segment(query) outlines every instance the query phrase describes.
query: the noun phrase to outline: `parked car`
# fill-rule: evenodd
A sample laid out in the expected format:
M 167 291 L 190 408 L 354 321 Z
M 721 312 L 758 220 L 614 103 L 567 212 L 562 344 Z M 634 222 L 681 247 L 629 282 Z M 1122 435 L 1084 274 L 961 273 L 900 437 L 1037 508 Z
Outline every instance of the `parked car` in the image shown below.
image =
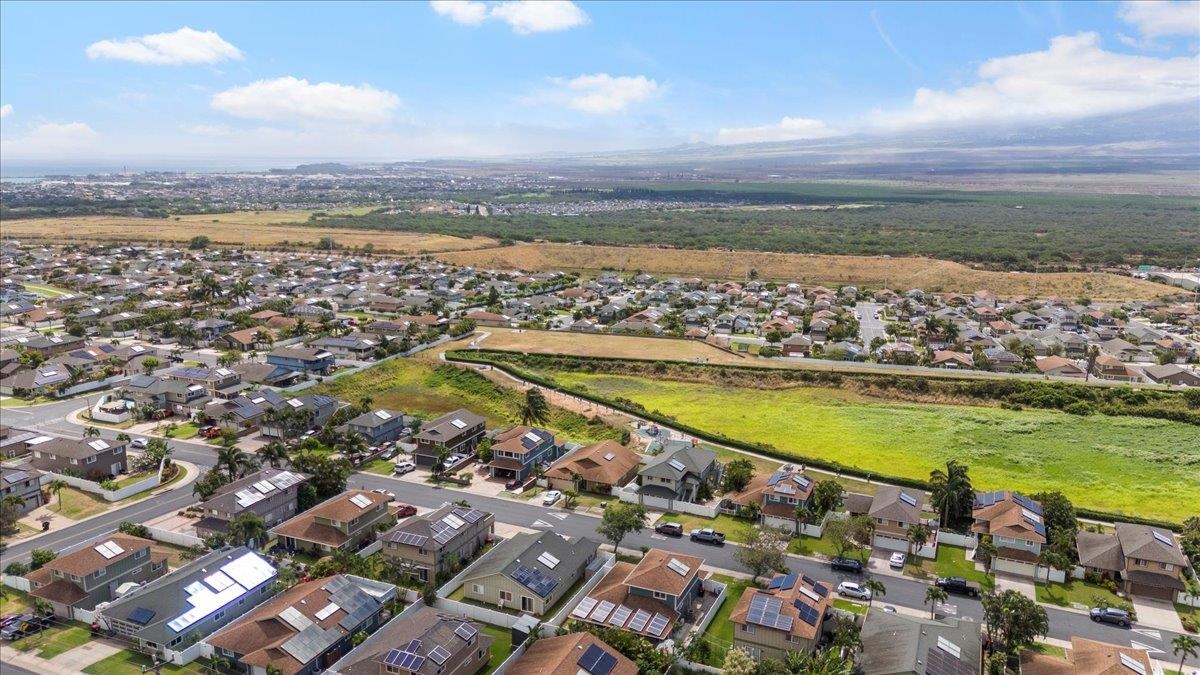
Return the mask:
M 399 506 L 396 515 L 400 518 L 404 518 L 416 515 L 417 511 L 416 507 L 411 505 L 403 504 Z
M 1127 611 L 1121 609 L 1108 607 L 1101 607 L 1090 610 L 1090 617 L 1094 622 L 1114 624 L 1126 628 L 1132 624 L 1132 619 L 1130 615 Z
M 505 483 L 505 489 L 510 491 L 518 489 L 522 487 L 524 483 L 524 481 L 518 478 L 512 478 Z
M 146 438 L 135 438 L 130 442 L 130 447 L 136 449 L 146 449 L 148 446 L 148 442 Z
M 394 473 L 402 475 L 415 470 L 416 466 L 414 462 L 406 460 L 404 461 L 396 462 L 394 465 Z
M 550 506 L 554 504 L 562 498 L 562 493 L 557 490 L 550 490 L 543 495 L 542 500 L 543 505 Z
M 654 527 L 655 532 L 666 536 L 675 537 L 683 537 L 683 527 L 678 523 L 669 523 L 659 523 Z
M 901 552 L 894 552 L 889 559 L 889 565 L 890 567 L 899 569 L 904 567 L 906 560 L 906 554 Z
M 15 640 L 41 631 L 47 623 L 47 619 L 43 618 L 39 618 L 32 614 L 23 614 L 18 617 L 7 626 L 0 631 L 0 638 L 7 640 Z
M 387 496 L 389 501 L 395 501 L 396 497 L 395 493 L 382 489 L 373 489 L 372 492 L 380 494 Z
M 862 563 L 858 560 L 850 558 L 840 557 L 835 557 L 830 562 L 831 568 L 834 570 L 849 572 L 858 574 L 862 572 Z
M 871 591 L 853 582 L 842 582 L 837 586 L 837 591 L 840 596 L 854 598 L 856 599 L 870 601 L 872 596 Z
M 974 597 L 979 597 L 981 594 L 981 587 L 978 583 L 970 582 L 963 578 L 959 577 L 949 577 L 936 579 L 935 585 L 949 593 Z
M 725 542 L 725 535 L 710 528 L 704 528 L 690 531 L 690 540 L 695 542 L 723 546 Z
M 218 426 L 209 426 L 202 434 L 203 438 L 209 439 L 218 438 L 221 434 L 221 428 Z

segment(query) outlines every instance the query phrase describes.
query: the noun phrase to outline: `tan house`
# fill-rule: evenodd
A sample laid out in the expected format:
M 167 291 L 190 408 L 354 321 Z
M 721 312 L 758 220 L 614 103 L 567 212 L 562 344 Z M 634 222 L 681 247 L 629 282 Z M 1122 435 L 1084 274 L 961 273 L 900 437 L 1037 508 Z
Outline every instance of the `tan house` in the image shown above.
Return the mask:
M 704 559 L 652 548 L 636 565 L 628 562 L 617 562 L 594 589 L 572 610 L 571 617 L 575 620 L 633 632 L 656 642 L 668 638 L 680 619 L 692 620 L 692 607 L 699 602 L 702 585 L 701 569 Z
M 539 639 L 515 662 L 510 670 L 514 672 L 544 675 L 638 675 L 638 665 L 591 633 L 580 632 Z
M 405 611 L 390 621 L 334 664 L 329 670 L 344 675 L 473 675 L 487 666 L 493 637 L 483 631 L 483 625 L 462 617 L 448 614 L 441 610 L 421 605 L 414 611 Z
M 580 489 L 587 491 L 608 494 L 612 488 L 625 485 L 635 480 L 641 459 L 636 452 L 612 440 L 607 440 L 579 448 L 559 459 L 543 473 L 551 489 L 566 490 Z M 580 484 L 576 486 L 575 475 L 579 476 Z
M 741 492 L 725 494 L 719 506 L 722 511 L 736 515 L 752 505 L 757 504 L 761 521 L 766 525 L 795 532 L 799 526 L 796 516 L 797 509 L 809 503 L 816 482 L 796 466 L 781 467 L 771 475 L 755 475 Z
M 1115 534 L 1101 534 L 1082 531 L 1078 533 L 1076 541 L 1079 562 L 1086 570 L 1122 580 L 1126 593 L 1164 600 L 1174 600 L 1177 592 L 1185 589 L 1181 576 L 1189 564 L 1173 533 L 1162 529 L 1133 523 L 1115 523 Z
M 1085 371 L 1072 360 L 1061 356 L 1048 356 L 1037 359 L 1036 364 L 1039 371 L 1044 374 L 1049 376 L 1079 378 L 1085 378 Z
M 339 549 L 355 551 L 374 540 L 377 532 L 382 528 L 389 527 L 395 520 L 388 507 L 388 497 L 383 494 L 362 490 L 350 490 L 325 501 L 269 530 L 289 550 L 305 551 L 318 555 L 325 555 Z
M 783 660 L 788 652 L 813 650 L 820 639 L 826 611 L 831 605 L 833 596 L 830 587 L 805 576 L 790 574 L 776 576 L 767 589 L 747 588 L 737 602 L 729 618 L 734 626 L 733 646 L 744 650 L 756 660 L 771 658 Z
M 921 501 L 923 494 L 915 489 L 886 485 L 881 485 L 874 497 L 867 513 L 875 522 L 875 529 L 872 546 L 886 550 L 908 552 L 909 544 L 907 532 L 910 527 L 921 522 Z
M 30 596 L 50 602 L 56 616 L 72 620 L 76 609 L 91 611 L 97 604 L 115 599 L 117 588 L 126 583 L 144 584 L 167 574 L 166 553 L 152 553 L 152 541 L 129 535 L 115 533 L 89 543 L 72 552 L 63 554 L 26 576 L 31 585 Z
M 1157 672 L 1146 650 L 1091 640 L 1075 636 L 1071 640 L 1071 648 L 1061 657 L 1049 653 L 1023 652 L 1020 658 L 1020 675 L 1132 675 Z
M 437 579 L 439 575 L 454 573 L 458 567 L 466 565 L 494 535 L 494 515 L 476 509 L 463 507 L 453 504 L 446 504 L 430 513 L 406 519 L 381 536 L 384 556 L 406 567 L 411 575 L 423 582 Z
M 996 491 L 977 494 L 972 511 L 973 522 L 972 531 L 979 538 L 990 535 L 997 552 L 993 566 L 997 571 L 1032 576 L 1037 573 L 1037 562 L 1043 546 L 1047 543 L 1047 533 L 1043 518 L 1043 509 L 1039 503 L 1018 493 L 1007 491 Z
M 599 544 L 586 538 L 571 539 L 550 531 L 541 531 L 516 535 L 494 547 L 463 574 L 464 595 L 467 599 L 540 616 L 546 613 L 567 595 L 576 582 L 581 580 L 587 567 L 597 555 Z

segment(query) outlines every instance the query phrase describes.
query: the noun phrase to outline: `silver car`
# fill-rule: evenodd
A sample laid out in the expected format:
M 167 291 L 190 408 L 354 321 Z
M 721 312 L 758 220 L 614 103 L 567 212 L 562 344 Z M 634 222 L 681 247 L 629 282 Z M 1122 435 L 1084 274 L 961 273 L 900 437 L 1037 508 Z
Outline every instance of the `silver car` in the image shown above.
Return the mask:
M 871 591 L 854 582 L 845 581 L 838 584 L 837 591 L 840 596 L 853 598 L 861 600 L 870 601 L 872 596 Z

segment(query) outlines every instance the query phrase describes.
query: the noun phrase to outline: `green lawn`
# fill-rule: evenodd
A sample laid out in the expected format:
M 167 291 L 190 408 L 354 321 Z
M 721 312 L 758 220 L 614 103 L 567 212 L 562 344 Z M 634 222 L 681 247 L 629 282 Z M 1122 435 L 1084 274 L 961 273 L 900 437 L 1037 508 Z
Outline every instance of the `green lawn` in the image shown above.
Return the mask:
M 358 467 L 359 471 L 372 473 L 380 475 L 391 476 L 394 472 L 394 462 L 383 458 L 377 458 L 366 463 Z
M 104 512 L 111 504 L 98 495 L 84 492 L 73 487 L 67 487 L 62 489 L 60 493 L 51 496 L 50 509 L 66 518 L 78 520 Z
M 181 440 L 191 439 L 197 435 L 199 426 L 192 422 L 187 422 L 178 425 L 171 433 L 165 435 L 170 438 Z
M 1099 597 L 1114 606 L 1123 606 L 1128 602 L 1100 586 L 1076 579 L 1067 584 L 1052 583 L 1048 585 L 1044 583 L 1035 583 L 1036 598 L 1039 602 L 1061 606 L 1068 607 L 1075 603 L 1089 608 L 1093 606 L 1093 599 Z
M 52 297 L 57 297 L 71 293 L 71 291 L 54 287 L 52 286 L 39 284 L 23 283 L 23 286 L 29 291 L 43 296 Z
M 939 577 L 961 577 L 974 582 L 980 583 L 984 590 L 992 590 L 994 583 L 993 579 L 986 573 L 976 569 L 974 562 L 966 559 L 966 549 L 947 545 L 938 546 L 936 560 L 919 557 L 910 557 L 905 569 L 906 573 L 922 578 Z
M 708 665 L 720 667 L 723 663 L 726 651 L 733 646 L 734 632 L 734 624 L 729 620 L 732 612 L 746 588 L 754 586 L 749 580 L 739 580 L 723 575 L 713 575 L 713 579 L 722 583 L 726 584 L 726 595 L 719 610 L 701 638 L 709 644 L 709 652 L 708 657 L 704 662 Z
M 39 658 L 48 659 L 85 644 L 90 640 L 90 629 L 79 626 L 71 626 L 61 629 L 52 629 L 45 631 L 47 635 L 41 649 L 37 654 Z M 52 635 L 48 635 L 52 631 L 57 631 Z
M 1060 490 L 1078 506 L 1178 521 L 1190 514 L 1187 504 L 1200 502 L 1200 485 L 1193 476 L 1200 461 L 1200 427 L 1150 418 L 1071 415 L 1055 411 L 1031 410 L 1016 411 L 976 406 L 913 404 L 871 398 L 849 391 L 799 386 L 787 389 L 761 390 L 580 372 L 552 371 L 545 373 L 560 383 L 609 398 L 624 397 L 692 426 L 739 439 L 770 444 L 785 453 L 829 459 L 880 473 L 923 479 L 951 458 L 969 464 L 976 489 Z
M 1066 650 L 1064 648 L 1044 643 L 1037 643 L 1027 651 L 1035 653 L 1048 655 L 1061 658 L 1065 658 L 1066 654 Z
M 143 654 L 127 650 L 119 652 L 85 667 L 82 672 L 92 675 L 142 675 L 145 671 L 141 668 L 153 665 L 152 659 Z M 162 672 L 175 674 L 204 675 L 210 672 L 205 666 L 203 660 L 197 660 L 185 666 L 166 664 L 162 666 Z
M 807 556 L 813 556 L 817 554 L 832 558 L 837 556 L 838 552 L 833 540 L 827 532 L 820 538 L 816 538 L 802 535 L 791 539 L 788 546 L 789 553 Z M 856 558 L 864 562 L 870 553 L 870 549 L 866 548 L 850 549 L 845 553 L 849 557 Z
M 156 474 L 154 470 L 126 476 L 126 477 L 117 480 L 118 487 L 124 487 L 147 479 Z
M 5 588 L 5 596 L 0 599 L 0 615 L 17 614 L 27 613 L 33 609 L 34 603 L 32 598 L 26 593 L 17 589 Z
M 1186 605 L 1175 603 L 1176 610 L 1179 615 L 1181 620 L 1184 624 L 1186 630 L 1189 624 L 1194 628 L 1200 628 L 1200 608 L 1193 607 Z M 1193 629 L 1189 632 L 1195 632 Z
M 491 625 L 483 624 L 483 632 L 493 638 L 490 648 L 490 658 L 485 668 L 481 671 L 482 675 L 489 675 L 508 657 L 512 646 L 511 631 Z
M 727 542 L 743 542 L 747 540 L 754 525 L 751 521 L 740 519 L 727 514 L 719 514 L 713 519 L 687 514 L 672 514 L 665 514 L 658 522 L 667 522 L 680 523 L 684 530 L 685 538 L 690 530 L 695 529 L 711 528 L 726 535 Z
M 862 615 L 866 613 L 867 609 L 867 605 L 860 603 L 840 598 L 835 598 L 833 602 L 833 607 L 845 611 L 858 615 Z

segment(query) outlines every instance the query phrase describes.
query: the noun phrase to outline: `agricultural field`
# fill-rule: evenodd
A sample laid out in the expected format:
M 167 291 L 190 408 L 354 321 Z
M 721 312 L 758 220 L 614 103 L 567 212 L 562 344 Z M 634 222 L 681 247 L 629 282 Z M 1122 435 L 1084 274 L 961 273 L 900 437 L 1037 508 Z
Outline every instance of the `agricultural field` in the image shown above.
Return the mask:
M 747 251 L 697 250 L 537 243 L 445 253 L 437 257 L 450 263 L 486 268 L 536 270 L 554 269 L 591 275 L 610 269 L 630 273 L 638 270 L 658 275 L 720 279 L 746 279 L 753 269 L 762 280 L 793 281 L 806 285 L 839 285 L 850 284 L 906 290 L 914 287 L 932 291 L 971 293 L 985 288 L 1001 296 L 1028 295 L 1075 297 L 1085 296 L 1097 301 L 1147 299 L 1178 291 L 1170 286 L 1107 273 L 1086 272 L 1030 273 L 977 270 L 957 262 L 917 257 L 817 255 Z
M 543 373 L 561 384 L 608 398 L 624 397 L 694 427 L 751 442 L 771 444 L 781 452 L 826 459 L 880 473 L 922 479 L 951 458 L 969 464 L 975 486 L 980 489 L 1012 489 L 1032 493 L 1047 490 L 1062 490 L 1077 506 L 1179 522 L 1194 512 L 1193 504 L 1200 502 L 1200 485 L 1194 478 L 1200 467 L 1200 427 L 1157 419 L 1095 415 L 1083 417 L 1049 410 L 1011 410 L 961 405 L 910 404 L 868 397 L 855 392 L 798 386 L 784 389 L 749 389 L 622 376 L 555 371 Z
M 486 237 L 465 237 L 407 232 L 381 232 L 323 226 L 310 222 L 311 213 L 302 211 L 246 211 L 228 213 L 183 215 L 162 219 L 109 216 L 87 216 L 29 219 L 6 219 L 3 224 L 6 235 L 16 239 L 56 243 L 101 241 L 185 243 L 198 234 L 208 236 L 215 245 L 275 246 L 286 241 L 293 245 L 316 245 L 322 237 L 331 236 L 340 247 L 360 248 L 370 243 L 378 253 L 414 254 L 460 250 L 495 245 L 496 241 Z
M 735 365 L 773 365 L 780 362 L 747 359 L 696 340 L 672 339 L 620 335 L 493 328 L 486 328 L 479 331 L 490 333 L 486 338 L 474 340 L 480 348 L 526 353 L 563 354 L 597 357 L 697 361 Z

